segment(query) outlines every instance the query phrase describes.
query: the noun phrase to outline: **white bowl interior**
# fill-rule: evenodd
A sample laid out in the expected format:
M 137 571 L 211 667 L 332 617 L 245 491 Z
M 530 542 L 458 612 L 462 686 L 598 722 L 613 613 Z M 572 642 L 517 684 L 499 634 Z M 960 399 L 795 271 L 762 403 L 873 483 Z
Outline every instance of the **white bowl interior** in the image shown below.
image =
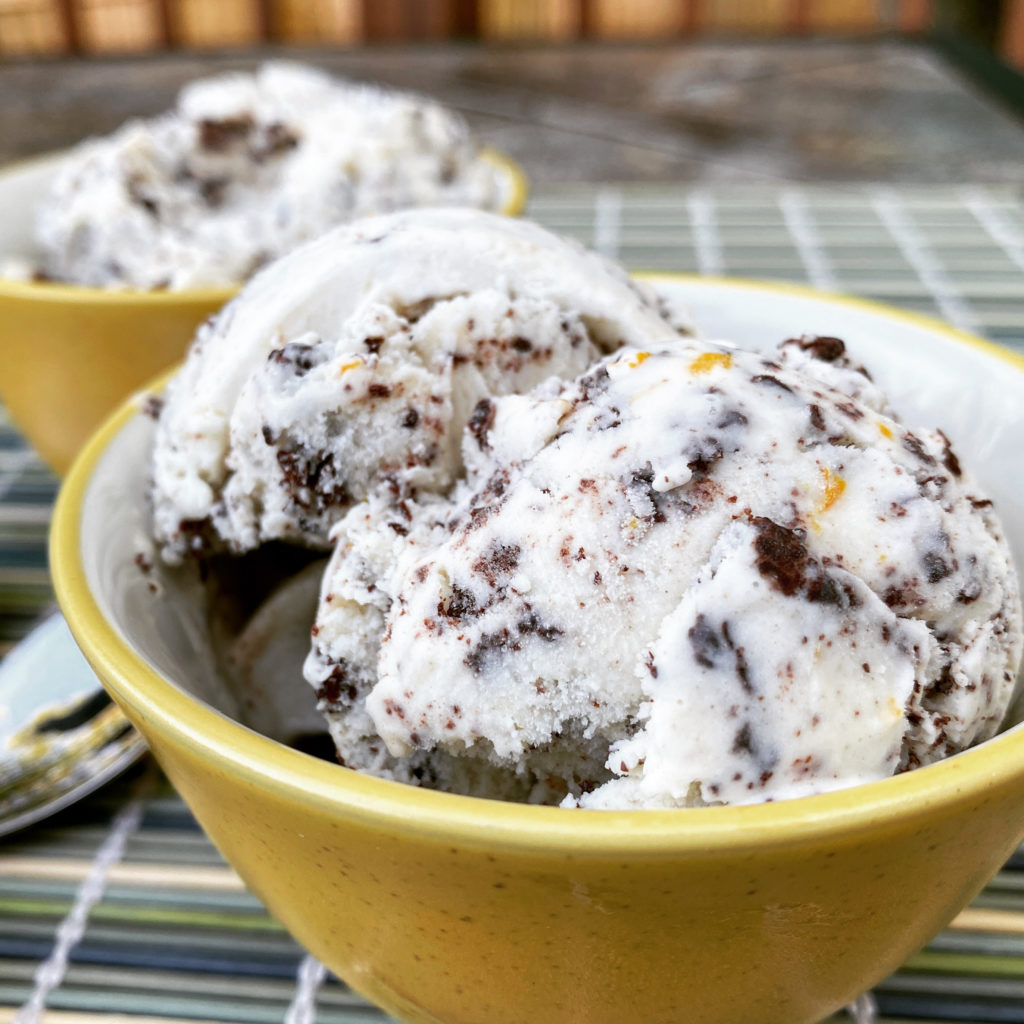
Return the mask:
M 769 289 L 739 282 L 658 279 L 657 287 L 689 303 L 706 336 L 728 339 L 744 347 L 768 350 L 786 338 L 806 334 L 840 336 L 886 390 L 905 423 L 940 427 L 950 436 L 963 464 L 977 476 L 999 511 L 1018 567 L 1024 566 L 1024 416 L 1021 412 L 1024 372 L 1017 364 L 927 324 L 885 311 L 803 292 Z M 85 496 L 82 523 L 82 547 L 87 580 L 105 614 L 129 644 L 159 672 L 206 703 L 238 719 L 239 706 L 217 673 L 196 583 L 190 574 L 171 574 L 160 567 L 147 538 L 146 519 L 147 460 L 154 423 L 140 414 L 121 431 L 99 460 Z M 145 574 L 134 561 L 138 551 L 148 552 L 155 568 Z M 1019 700 L 1012 721 L 1021 720 L 1024 701 Z M 305 687 L 297 664 L 294 685 Z

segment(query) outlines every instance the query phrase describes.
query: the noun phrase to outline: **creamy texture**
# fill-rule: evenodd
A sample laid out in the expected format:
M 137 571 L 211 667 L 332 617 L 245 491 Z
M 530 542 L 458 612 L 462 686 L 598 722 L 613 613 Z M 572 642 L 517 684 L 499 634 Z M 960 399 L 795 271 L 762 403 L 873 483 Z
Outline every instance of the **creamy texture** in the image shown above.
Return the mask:
M 575 378 L 602 353 L 630 343 L 674 343 L 688 327 L 685 311 L 669 309 L 609 262 L 528 222 L 465 209 L 424 209 L 368 219 L 340 228 L 295 251 L 255 277 L 238 298 L 199 331 L 182 371 L 170 383 L 157 431 L 153 462 L 154 531 L 167 560 L 224 549 L 242 553 L 275 538 L 327 549 L 329 531 L 351 506 L 372 498 L 384 504 L 392 533 L 410 528 L 410 499 L 448 492 L 462 473 L 460 442 L 463 428 L 484 429 L 472 416 L 479 400 L 489 395 L 527 390 L 552 376 Z
M 885 399 L 833 340 L 808 338 L 785 344 L 777 361 L 724 347 L 647 344 L 608 356 L 573 383 L 549 381 L 532 394 L 481 400 L 464 438 L 467 475 L 453 496 L 408 502 L 404 530 L 395 532 L 381 500 L 355 506 L 334 530 L 337 545 L 325 575 L 306 675 L 314 685 L 343 763 L 387 777 L 465 792 L 605 808 L 680 806 L 786 798 L 869 781 L 952 754 L 995 733 L 1010 699 L 1021 654 L 1021 609 L 1017 583 L 997 519 L 941 434 L 906 428 L 884 413 Z
M 316 70 L 288 63 L 269 63 L 254 74 L 232 73 L 186 85 L 173 111 L 151 119 L 131 121 L 110 137 L 90 140 L 79 146 L 59 173 L 41 209 L 38 234 L 44 256 L 41 270 L 46 276 L 93 286 L 173 290 L 239 284 L 265 263 L 333 225 L 364 216 L 419 205 L 464 205 L 496 209 L 504 202 L 493 165 L 484 160 L 461 117 L 424 98 L 336 80 Z
M 689 338 L 690 320 L 604 260 L 529 223 L 464 209 L 423 209 L 374 218 L 336 229 L 266 268 L 200 333 L 159 414 L 153 460 L 153 529 L 165 561 L 197 555 L 211 569 L 215 641 L 247 719 L 276 734 L 307 730 L 308 713 L 283 680 L 313 610 L 314 553 L 327 553 L 304 671 L 342 763 L 386 778 L 473 795 L 595 808 L 670 807 L 783 799 L 866 782 L 940 759 L 995 734 L 1012 696 L 1022 646 L 1021 596 L 998 520 L 942 433 L 901 426 L 880 390 L 835 337 L 791 338 L 773 358 Z

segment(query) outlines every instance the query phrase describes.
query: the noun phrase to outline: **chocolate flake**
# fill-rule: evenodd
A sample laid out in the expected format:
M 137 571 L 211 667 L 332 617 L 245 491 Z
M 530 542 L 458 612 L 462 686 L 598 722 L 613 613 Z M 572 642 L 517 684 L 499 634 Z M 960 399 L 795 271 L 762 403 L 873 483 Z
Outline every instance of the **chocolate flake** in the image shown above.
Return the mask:
M 509 576 L 515 572 L 518 566 L 521 549 L 518 544 L 503 544 L 495 541 L 472 565 L 472 571 L 484 577 L 491 587 L 495 587 L 499 578 Z
M 776 377 L 776 376 L 769 374 L 758 374 L 751 378 L 752 383 L 761 384 L 775 387 L 791 394 L 793 389 Z
M 299 143 L 299 139 L 288 126 L 280 122 L 275 122 L 266 126 L 258 143 L 252 150 L 252 158 L 258 163 L 262 162 L 271 157 L 280 155 L 296 147 Z
M 270 352 L 267 358 L 268 362 L 286 367 L 292 370 L 296 376 L 301 377 L 319 363 L 316 345 L 291 342 Z
M 495 405 L 490 399 L 483 398 L 476 405 L 467 423 L 467 428 L 477 442 L 480 449 L 486 451 L 490 446 L 486 436 L 493 424 L 495 416 Z
M 794 344 L 815 358 L 825 362 L 834 362 L 842 358 L 845 353 L 845 344 L 840 338 L 827 336 L 805 336 L 801 338 L 790 339 L 783 344 Z
M 282 475 L 284 486 L 297 506 L 307 511 L 322 512 L 328 508 L 345 507 L 351 504 L 351 497 L 343 479 L 339 479 L 334 464 L 334 454 L 318 450 L 311 452 L 300 447 L 278 449 L 276 456 Z
M 942 462 L 945 467 L 954 477 L 958 478 L 962 476 L 962 470 L 958 459 L 952 448 L 950 440 L 942 430 L 936 430 L 943 443 L 943 451 Z
M 907 431 L 902 438 L 902 443 L 904 447 L 918 458 L 919 460 L 927 465 L 935 465 L 936 461 L 933 456 L 928 453 L 920 439 L 913 433 Z
M 937 583 L 951 574 L 953 570 L 949 564 L 940 553 L 933 551 L 927 551 L 922 558 L 922 562 L 925 568 L 928 582 L 933 583 Z
M 143 414 L 154 420 L 159 420 L 161 414 L 165 404 L 165 400 L 162 396 L 154 394 L 147 394 L 141 410 Z
M 454 583 L 447 601 L 442 600 L 438 602 L 437 609 L 438 615 L 456 622 L 464 618 L 481 614 L 483 610 L 478 604 L 472 592 Z
M 748 417 L 738 409 L 729 409 L 724 411 L 719 421 L 716 425 L 718 429 L 725 429 L 732 426 L 744 426 L 748 424 Z
M 237 118 L 213 119 L 204 119 L 199 122 L 199 140 L 201 147 L 213 151 L 222 151 L 228 148 L 233 144 L 246 139 L 254 126 L 251 117 L 246 116 Z

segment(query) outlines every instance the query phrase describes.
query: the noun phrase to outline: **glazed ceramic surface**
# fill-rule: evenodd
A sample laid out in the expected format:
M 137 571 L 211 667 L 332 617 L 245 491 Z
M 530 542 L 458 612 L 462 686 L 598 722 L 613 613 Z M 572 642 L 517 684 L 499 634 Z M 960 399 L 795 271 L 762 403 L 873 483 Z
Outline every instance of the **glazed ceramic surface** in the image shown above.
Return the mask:
M 177 292 L 130 292 L 48 283 L 0 279 L 0 397 L 18 426 L 46 462 L 59 474 L 65 473 L 79 447 L 118 403 L 160 372 L 180 360 L 197 326 L 231 297 L 236 289 L 218 288 Z M 63 157 L 62 153 L 11 166 L 0 173 L 0 209 L 4 219 L 0 234 L 0 265 L 9 257 L 31 257 L 35 249 L 33 230 L 35 210 Z M 503 213 L 518 215 L 526 203 L 527 179 L 516 163 L 493 151 L 485 151 L 503 190 Z
M 289 749 L 241 726 L 214 669 L 202 613 L 182 580 L 143 574 L 133 563 L 133 538 L 144 533 L 146 460 L 152 425 L 130 402 L 111 418 L 79 458 L 62 491 L 53 527 L 52 566 L 62 607 L 82 648 L 225 856 L 296 938 L 352 986 L 402 1020 L 419 1024 L 562 1024 L 569 1020 L 613 1024 L 811 1024 L 880 980 L 956 915 L 1024 838 L 1024 725 L 947 761 L 888 780 L 826 795 L 765 805 L 664 811 L 584 812 L 474 800 L 371 779 Z M 839 335 L 867 363 L 907 422 L 941 425 L 996 500 L 1019 564 L 1024 561 L 1024 418 L 1019 413 L 1024 361 L 926 319 L 799 289 L 716 280 L 657 278 L 658 286 L 689 301 L 706 334 L 765 348 L 802 333 Z

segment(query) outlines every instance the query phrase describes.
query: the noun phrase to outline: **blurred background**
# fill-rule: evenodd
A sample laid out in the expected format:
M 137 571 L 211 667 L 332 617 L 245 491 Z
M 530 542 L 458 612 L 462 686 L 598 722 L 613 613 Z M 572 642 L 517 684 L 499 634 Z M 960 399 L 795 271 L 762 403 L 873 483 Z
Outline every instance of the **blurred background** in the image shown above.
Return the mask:
M 81 53 L 132 53 L 177 47 L 237 47 L 270 43 L 335 44 L 483 39 L 489 41 L 654 40 L 708 34 L 804 35 L 814 33 L 922 32 L 931 27 L 964 34 L 1018 64 L 1024 59 L 1024 38 L 1020 37 L 1024 5 L 1016 0 L 642 0 L 624 3 L 619 0 L 0 0 L 0 52 L 9 55 Z
M 63 147 L 87 135 L 111 131 L 129 117 L 167 110 L 179 85 L 199 75 L 224 68 L 251 67 L 267 54 L 296 54 L 339 74 L 427 92 L 464 113 L 475 131 L 525 164 L 533 183 L 684 180 L 743 181 L 994 181 L 1024 186 L 1024 144 L 1013 118 L 1024 109 L 1024 0 L 574 0 L 0 0 L 0 161 Z

